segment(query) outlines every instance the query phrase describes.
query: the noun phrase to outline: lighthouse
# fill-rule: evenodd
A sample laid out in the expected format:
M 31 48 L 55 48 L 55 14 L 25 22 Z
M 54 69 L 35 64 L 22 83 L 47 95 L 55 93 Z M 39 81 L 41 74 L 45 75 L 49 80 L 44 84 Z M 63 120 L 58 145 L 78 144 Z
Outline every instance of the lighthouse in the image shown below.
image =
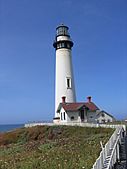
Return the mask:
M 72 52 L 73 43 L 70 37 L 70 35 L 68 31 L 69 29 L 68 27 L 62 24 L 56 28 L 56 33 L 55 40 L 53 44 L 54 47 L 56 51 L 56 60 L 55 85 L 55 118 L 59 117 L 58 116 L 57 113 L 57 109 L 59 105 L 62 101 L 62 97 L 67 103 L 72 103 L 76 102 L 75 86 L 74 81 L 73 69 L 72 62 Z

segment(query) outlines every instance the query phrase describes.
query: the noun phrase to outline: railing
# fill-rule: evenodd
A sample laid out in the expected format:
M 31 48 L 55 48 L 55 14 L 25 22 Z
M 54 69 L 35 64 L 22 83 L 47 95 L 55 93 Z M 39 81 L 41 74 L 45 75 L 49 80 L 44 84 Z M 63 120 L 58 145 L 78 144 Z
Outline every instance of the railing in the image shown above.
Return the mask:
M 86 123 L 80 122 L 65 122 L 61 123 L 63 122 L 59 123 L 45 122 L 34 122 L 30 123 L 26 123 L 25 126 L 26 127 L 31 127 L 39 125 L 43 125 L 41 126 L 47 125 L 51 126 L 58 125 L 63 125 L 74 126 L 89 127 L 97 127 L 112 128 L 117 128 L 121 126 L 125 129 L 123 130 L 126 130 L 126 126 L 124 125 L 117 125 L 111 124 L 113 125 L 102 124 L 88 123 L 84 122 Z
M 112 169 L 114 165 L 120 157 L 119 156 L 119 148 L 121 141 L 121 140 L 124 136 L 125 131 L 123 127 L 124 126 L 118 126 L 113 134 L 109 140 L 106 144 L 104 148 L 102 150 L 99 157 L 98 158 L 93 166 L 93 168 L 91 169 L 104 169 L 102 168 L 108 169 Z

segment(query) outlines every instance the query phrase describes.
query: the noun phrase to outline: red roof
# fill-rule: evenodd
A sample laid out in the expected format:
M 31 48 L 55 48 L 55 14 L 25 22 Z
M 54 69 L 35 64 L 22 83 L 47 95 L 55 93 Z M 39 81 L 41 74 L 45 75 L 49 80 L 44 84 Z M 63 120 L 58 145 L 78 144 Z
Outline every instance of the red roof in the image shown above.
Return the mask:
M 89 102 L 85 103 L 86 102 L 82 103 L 84 102 L 80 103 L 61 103 L 61 105 L 65 110 L 66 111 L 76 111 L 83 107 L 85 107 L 89 109 L 90 111 L 94 111 L 99 109 L 93 102 Z

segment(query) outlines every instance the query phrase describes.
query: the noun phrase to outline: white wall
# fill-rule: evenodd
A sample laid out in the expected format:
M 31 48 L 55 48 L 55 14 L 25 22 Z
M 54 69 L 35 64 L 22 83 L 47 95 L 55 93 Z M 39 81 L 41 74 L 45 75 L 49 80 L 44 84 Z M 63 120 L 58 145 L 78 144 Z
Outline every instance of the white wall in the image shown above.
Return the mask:
M 61 107 L 60 116 L 59 114 L 60 120 L 60 122 L 67 122 L 67 115 L 66 111 L 62 108 Z M 64 112 L 65 114 L 65 120 L 64 117 Z M 62 114 L 62 118 L 61 120 L 61 116 Z
M 70 38 L 67 36 L 58 36 L 57 39 L 57 41 L 65 40 L 70 41 Z
M 112 117 L 105 113 L 99 113 L 98 115 L 98 112 L 94 111 L 93 112 L 89 111 L 87 111 L 87 119 L 88 120 L 84 119 L 84 122 L 92 123 L 96 123 L 98 120 L 98 123 L 103 123 L 105 122 L 103 121 L 108 122 L 109 119 L 111 123 L 112 121 L 113 123 L 114 119 Z M 59 116 L 60 114 L 59 118 L 60 116 L 60 122 L 81 122 L 80 114 L 79 111 L 73 112 L 69 111 L 71 112 L 66 112 L 62 107 Z M 74 120 L 71 120 L 72 115 L 74 118 Z M 62 117 L 63 117 L 61 120 L 61 114 L 62 112 Z M 65 113 L 65 120 L 64 117 L 64 111 Z M 102 114 L 104 114 L 104 117 L 102 117 Z
M 104 115 L 104 117 L 102 117 L 102 113 L 98 114 L 98 111 L 96 112 L 97 111 L 89 112 L 89 111 L 87 113 L 88 122 L 93 122 L 93 123 L 96 123 L 98 121 L 99 123 L 104 123 L 104 121 L 106 122 L 108 122 L 108 120 L 110 120 L 110 122 L 113 122 L 115 120 L 110 116 L 109 115 L 103 112 Z M 97 115 L 98 114 L 98 115 Z M 104 121 L 103 120 L 104 120 Z
M 68 122 L 79 122 L 80 120 L 79 116 L 79 112 L 78 111 L 76 112 L 69 112 L 67 113 L 68 119 L 67 118 Z M 74 117 L 74 120 L 71 120 L 71 117 Z
M 100 113 L 97 117 L 97 121 L 98 119 L 99 123 L 103 123 L 103 120 L 105 120 L 105 122 L 108 122 L 109 119 L 111 123 L 112 121 L 113 123 L 114 119 L 112 117 L 105 113 Z M 102 114 L 104 114 L 104 117 L 102 117 Z
M 75 88 L 74 81 L 72 65 L 72 60 L 71 51 L 72 50 L 63 48 L 61 49 L 57 49 L 56 52 L 56 74 L 55 91 L 55 113 L 58 107 L 59 103 L 63 102 L 62 101 L 61 97 L 64 96 L 66 96 L 66 102 L 76 102 Z M 67 77 L 70 78 L 71 78 L 71 88 L 67 88 L 67 82 L 66 84 Z
M 90 122 L 96 122 L 96 119 L 95 121 L 96 117 L 96 111 L 90 112 L 89 110 L 87 113 L 87 121 Z
M 60 116 L 60 122 L 76 122 L 80 121 L 79 116 L 79 112 L 67 112 L 62 108 L 61 107 Z M 72 115 L 74 118 L 74 120 L 71 120 Z M 65 113 L 65 120 L 64 117 L 64 111 Z M 61 113 L 62 115 L 62 120 L 61 117 Z

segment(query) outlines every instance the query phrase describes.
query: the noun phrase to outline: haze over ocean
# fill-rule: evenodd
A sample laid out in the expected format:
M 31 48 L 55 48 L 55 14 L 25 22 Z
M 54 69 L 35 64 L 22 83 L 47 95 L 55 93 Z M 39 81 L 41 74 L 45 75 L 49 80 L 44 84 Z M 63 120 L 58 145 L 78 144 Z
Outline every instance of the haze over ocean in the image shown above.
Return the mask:
M 52 1 L 48 0 L 44 1 L 38 0 L 24 0 L 20 1 L 14 0 L 0 0 L 0 82 L 0 124 L 10 124 L 24 123 L 28 121 L 41 121 L 50 120 L 54 117 L 55 79 L 55 51 L 52 45 L 55 37 L 55 28 L 61 23 L 63 23 L 69 27 L 70 32 L 74 45 L 72 52 L 74 73 L 77 101 L 86 101 L 86 97 L 90 95 L 97 106 L 120 119 L 127 117 L 127 35 L 127 0 L 82 0 L 78 1 L 70 0 L 56 0 Z
M 3 132 L 5 132 L 13 130 L 19 128 L 24 127 L 24 124 L 9 124 L 7 125 L 0 125 L 0 133 Z

